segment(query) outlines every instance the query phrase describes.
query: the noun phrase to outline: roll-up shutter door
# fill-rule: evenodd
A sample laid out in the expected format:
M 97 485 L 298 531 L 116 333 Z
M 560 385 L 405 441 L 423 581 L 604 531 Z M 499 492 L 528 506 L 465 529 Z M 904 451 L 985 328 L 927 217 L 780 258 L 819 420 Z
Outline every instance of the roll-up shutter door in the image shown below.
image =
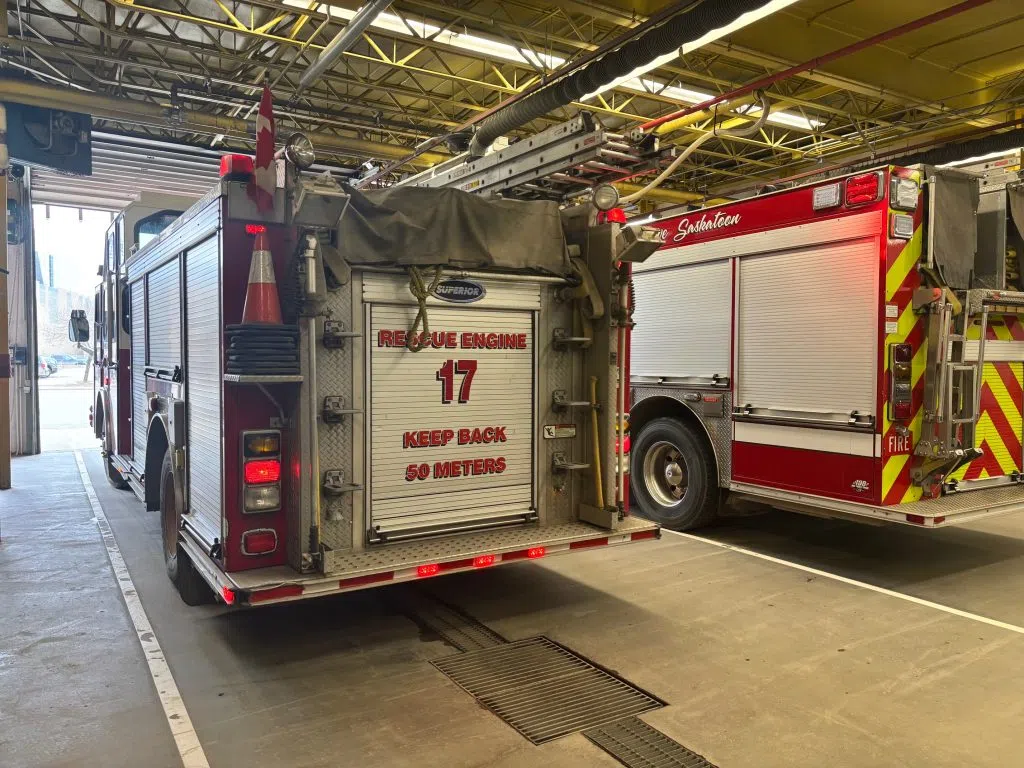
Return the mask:
M 181 326 L 180 319 L 181 305 L 179 259 L 175 258 L 166 264 L 154 270 L 149 274 L 147 282 L 147 299 L 148 365 L 155 368 L 172 370 L 181 364 Z
M 131 359 L 133 459 L 137 464 L 144 465 L 145 459 L 147 428 L 147 408 L 145 387 L 146 343 L 145 279 L 136 282 L 131 285 Z
M 633 276 L 636 298 L 631 349 L 631 376 L 673 378 L 729 376 L 729 367 L 732 295 L 731 267 L 728 259 L 712 262 L 641 272 Z
M 534 342 L 532 311 L 430 308 L 430 331 L 450 344 L 411 353 L 402 344 L 389 342 L 386 334 L 409 328 L 417 310 L 410 306 L 372 305 L 370 312 L 370 427 L 372 460 L 371 481 L 371 538 L 384 539 L 504 524 L 527 517 L 533 507 L 534 403 Z
M 221 355 L 220 344 L 221 334 L 219 260 L 218 237 L 213 237 L 189 249 L 185 257 L 188 304 L 186 329 L 187 355 L 185 374 L 188 407 L 187 418 L 187 447 L 189 523 L 210 544 L 221 535 L 222 488 L 222 450 Z
M 844 414 L 853 411 L 875 415 L 877 388 L 876 384 L 880 246 L 877 238 L 866 238 L 818 247 L 803 248 L 742 259 L 739 268 L 737 380 L 737 405 L 797 412 Z

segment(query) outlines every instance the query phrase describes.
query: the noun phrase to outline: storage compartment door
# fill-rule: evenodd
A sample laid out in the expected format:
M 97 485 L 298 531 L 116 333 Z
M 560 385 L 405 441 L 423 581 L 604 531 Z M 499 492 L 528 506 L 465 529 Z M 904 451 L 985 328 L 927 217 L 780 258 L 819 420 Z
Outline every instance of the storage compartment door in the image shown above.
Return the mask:
M 145 378 L 146 356 L 146 327 L 145 278 L 131 284 L 130 290 L 131 310 L 131 375 L 132 397 L 131 410 L 133 460 L 141 472 L 145 464 L 147 429 L 147 403 Z
M 367 464 L 370 468 L 370 541 L 382 541 L 519 523 L 534 518 L 534 312 L 528 311 L 429 307 L 431 336 L 438 343 L 415 353 L 405 348 L 403 336 L 416 316 L 416 307 L 375 304 L 369 307 L 368 380 L 370 415 Z
M 634 316 L 635 326 L 631 338 L 631 376 L 639 378 L 649 377 L 661 379 L 700 379 L 729 376 L 732 293 L 731 264 L 729 260 L 637 272 L 633 278 L 636 298 Z
M 737 323 L 737 407 L 751 406 L 755 411 L 802 418 L 833 419 L 843 424 L 851 412 L 874 417 L 877 397 L 877 359 L 880 244 L 875 237 L 805 248 L 740 260 Z
M 742 259 L 738 273 L 736 390 L 732 477 L 736 481 L 858 502 L 878 503 L 875 478 L 877 374 L 880 242 L 872 237 Z M 856 411 L 858 426 L 849 422 Z

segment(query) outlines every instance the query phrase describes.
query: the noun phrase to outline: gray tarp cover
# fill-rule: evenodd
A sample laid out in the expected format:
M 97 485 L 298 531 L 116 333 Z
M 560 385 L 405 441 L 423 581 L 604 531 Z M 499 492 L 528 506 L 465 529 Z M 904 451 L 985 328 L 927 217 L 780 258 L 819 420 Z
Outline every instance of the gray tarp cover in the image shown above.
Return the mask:
M 1024 184 L 1019 183 L 1006 186 L 1007 188 L 1011 217 L 1021 238 L 1024 238 Z
M 364 192 L 346 187 L 352 198 L 339 224 L 338 252 L 350 264 L 377 265 L 446 265 L 454 267 L 535 270 L 561 275 L 568 271 L 565 242 L 557 202 L 486 199 L 459 190 L 418 187 L 398 187 Z

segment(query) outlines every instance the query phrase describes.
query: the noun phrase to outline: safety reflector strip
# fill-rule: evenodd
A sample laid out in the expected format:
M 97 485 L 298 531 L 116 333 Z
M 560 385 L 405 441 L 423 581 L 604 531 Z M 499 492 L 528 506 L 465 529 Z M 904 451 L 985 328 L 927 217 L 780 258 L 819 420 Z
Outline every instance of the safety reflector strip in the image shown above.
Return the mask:
M 394 572 L 382 572 L 384 573 L 371 574 L 362 576 L 346 578 L 339 581 L 339 588 L 344 589 L 352 587 L 361 586 L 377 583 L 385 582 L 393 580 L 394 576 Z
M 606 545 L 610 542 L 607 537 L 602 537 L 602 538 L 573 542 L 569 545 L 571 550 L 581 549 Z
M 303 594 L 304 588 L 300 585 L 283 585 L 278 587 L 262 590 L 255 591 L 249 594 L 247 602 L 253 604 L 266 601 L 299 596 Z
M 645 531 L 635 532 L 631 534 L 631 541 L 635 541 L 642 540 L 659 538 L 660 530 L 651 530 Z
M 946 516 L 936 516 L 932 518 L 927 518 L 921 515 L 907 513 L 905 516 L 906 522 L 914 524 L 928 526 L 933 526 L 941 524 L 946 520 Z

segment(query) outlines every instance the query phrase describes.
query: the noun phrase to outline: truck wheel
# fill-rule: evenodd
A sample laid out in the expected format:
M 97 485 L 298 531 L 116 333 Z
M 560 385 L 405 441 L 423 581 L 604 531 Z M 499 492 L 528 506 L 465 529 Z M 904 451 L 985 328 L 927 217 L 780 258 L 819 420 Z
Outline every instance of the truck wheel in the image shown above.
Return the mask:
M 712 523 L 717 515 L 719 492 L 713 454 L 703 435 L 687 424 L 671 418 L 659 418 L 649 422 L 642 427 L 631 449 L 631 485 L 632 497 L 641 515 L 668 528 L 681 531 L 700 527 Z
M 213 598 L 212 592 L 180 545 L 178 528 L 180 517 L 175 498 L 173 473 L 172 469 L 170 449 L 165 452 L 160 473 L 160 509 L 163 550 L 167 574 L 176 587 L 182 600 L 188 605 L 195 606 L 211 602 Z

